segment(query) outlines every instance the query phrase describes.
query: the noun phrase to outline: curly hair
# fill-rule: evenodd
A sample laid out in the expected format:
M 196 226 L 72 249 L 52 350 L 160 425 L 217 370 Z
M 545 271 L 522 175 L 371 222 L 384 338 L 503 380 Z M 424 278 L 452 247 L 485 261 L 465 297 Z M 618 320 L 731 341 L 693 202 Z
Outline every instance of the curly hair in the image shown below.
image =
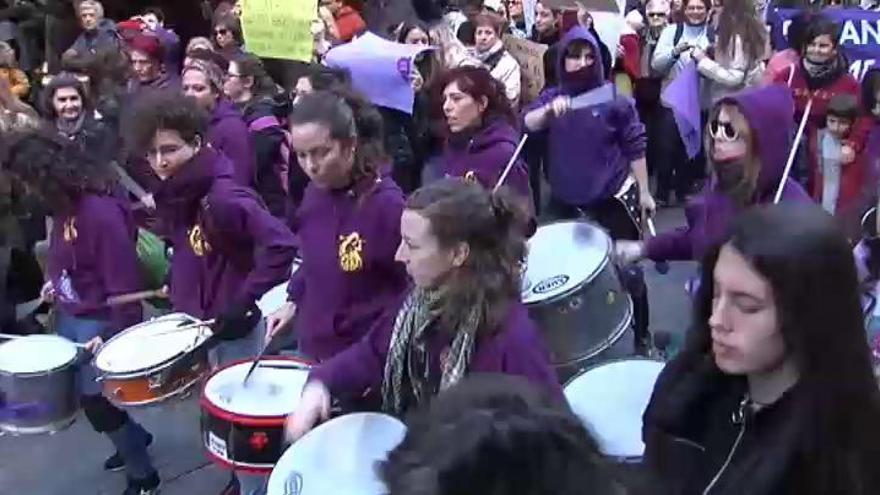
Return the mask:
M 65 214 L 74 210 L 80 198 L 88 194 L 111 194 L 116 179 L 107 167 L 94 160 L 74 143 L 60 137 L 55 133 L 45 130 L 20 133 L 9 137 L 9 144 L 4 161 L 4 167 L 16 183 L 24 184 L 26 190 L 36 192 L 42 202 L 54 213 Z
M 624 493 L 623 487 L 615 481 L 595 442 L 581 421 L 559 400 L 536 388 L 521 377 L 509 375 L 471 375 L 433 399 L 429 405 L 408 418 L 406 437 L 378 468 L 390 495 L 499 495 L 518 494 L 541 495 L 608 495 Z
M 487 69 L 480 67 L 469 67 L 465 66 L 452 69 L 438 75 L 432 83 L 431 91 L 432 105 L 434 117 L 438 119 L 444 119 L 442 108 L 444 99 L 443 94 L 446 87 L 453 83 L 457 83 L 459 90 L 467 94 L 477 101 L 486 98 L 487 105 L 482 115 L 482 126 L 498 118 L 504 119 L 513 126 L 517 128 L 517 119 L 506 95 L 503 83 L 492 77 Z
M 126 140 L 127 148 L 133 152 L 144 151 L 150 144 L 158 131 L 162 129 L 176 131 L 185 142 L 193 142 L 197 136 L 204 137 L 208 129 L 209 117 L 205 111 L 198 107 L 194 101 L 175 91 L 169 90 L 147 91 L 135 101 L 124 117 L 123 124 L 123 134 Z
M 458 316 L 466 313 L 465 308 L 483 304 L 485 319 L 477 331 L 490 334 L 499 330 L 511 302 L 520 298 L 521 284 L 521 267 L 526 255 L 526 242 L 525 233 L 528 229 L 529 215 L 515 196 L 505 189 L 491 193 L 478 184 L 465 181 L 459 178 L 446 178 L 418 189 L 408 198 L 405 208 L 418 213 L 430 221 L 432 232 L 441 247 L 448 248 L 464 242 L 469 246 L 469 253 L 464 263 L 451 274 L 444 290 L 442 316 L 444 327 L 456 328 Z

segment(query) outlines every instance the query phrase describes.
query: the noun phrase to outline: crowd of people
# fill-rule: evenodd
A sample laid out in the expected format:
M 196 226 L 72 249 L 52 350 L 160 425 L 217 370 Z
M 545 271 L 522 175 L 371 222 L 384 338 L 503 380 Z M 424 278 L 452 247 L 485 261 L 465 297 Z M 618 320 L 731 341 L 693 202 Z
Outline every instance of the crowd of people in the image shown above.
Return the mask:
M 522 0 L 466 0 L 460 5 L 413 1 L 414 15 L 377 34 L 400 44 L 423 46 L 406 75 L 414 103 L 409 112 L 383 107 L 356 90 L 358 73 L 351 67 L 324 64 L 337 46 L 356 42 L 373 25 L 361 1 L 321 0 L 311 27 L 315 47 L 309 64 L 261 58 L 248 52 L 240 2 L 211 5 L 211 32 L 180 36 L 160 8 L 150 7 L 129 18 L 110 19 L 98 0 L 72 0 L 50 15 L 75 17 L 81 30 L 69 46 L 39 58 L 27 24 L 39 2 L 13 0 L 0 17 L 0 30 L 12 26 L 0 47 L 0 322 L 3 332 L 25 334 L 46 332 L 41 314 L 16 315 L 16 306 L 38 296 L 53 309 L 48 328 L 94 352 L 115 334 L 144 320 L 142 302 L 110 304 L 110 299 L 152 288 L 175 311 L 212 323 L 211 365 L 252 358 L 293 331 L 294 350 L 314 363 L 296 411 L 287 418 L 287 433 L 295 440 L 331 415 L 331 402 L 410 418 L 406 439 L 378 469 L 392 495 L 702 493 L 880 494 L 880 398 L 871 360 L 871 344 L 880 352 L 880 222 L 862 220 L 877 203 L 880 165 L 880 70 L 870 69 L 860 82 L 851 75 L 839 24 L 823 13 L 823 5 L 805 5 L 787 29 L 787 46 L 772 47 L 765 22 L 768 6 L 748 0 L 627 1 L 620 41 L 610 42 L 583 7 L 559 10 L 539 1 L 530 13 Z M 693 285 L 694 323 L 682 350 L 662 372 L 644 417 L 645 458 L 637 477 L 602 456 L 588 429 L 569 410 L 541 332 L 520 297 L 528 239 L 542 222 L 585 218 L 601 226 L 613 240 L 616 272 L 634 304 L 635 354 L 650 353 L 649 294 L 639 261 L 701 260 Z M 102 394 L 87 362 L 78 371 L 78 394 L 87 419 L 116 449 L 103 468 L 127 472 L 127 495 L 154 495 L 162 482 L 146 448 L 156 438 Z M 666 88 L 694 73 L 702 139 L 690 142 L 680 130 L 681 115 L 664 100 Z M 543 87 L 537 97 L 528 93 L 529 76 L 504 41 L 512 37 L 543 46 Z M 648 238 L 643 234 L 658 208 L 685 206 L 686 225 Z M 266 476 L 235 470 L 223 494 L 264 495 Z M 145 239 L 161 239 L 167 271 L 145 273 Z M 287 302 L 265 316 L 255 303 L 268 289 L 287 283 Z

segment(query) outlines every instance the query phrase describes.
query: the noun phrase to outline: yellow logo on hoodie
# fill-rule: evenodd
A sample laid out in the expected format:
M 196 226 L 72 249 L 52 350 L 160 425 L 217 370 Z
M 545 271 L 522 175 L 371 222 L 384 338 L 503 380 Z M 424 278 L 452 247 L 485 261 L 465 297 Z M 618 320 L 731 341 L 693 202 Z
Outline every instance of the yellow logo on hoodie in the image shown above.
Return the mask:
M 339 238 L 340 242 L 338 250 L 339 261 L 341 269 L 345 272 L 352 272 L 359 271 L 363 266 L 363 260 L 362 253 L 365 242 L 357 231 L 345 236 L 341 234 Z
M 71 242 L 77 239 L 78 235 L 78 232 L 75 225 L 76 221 L 75 217 L 71 217 L 64 222 L 63 227 L 63 237 L 66 242 Z
M 200 225 L 196 224 L 188 232 L 188 241 L 193 251 L 197 256 L 202 257 L 211 251 L 211 247 L 204 235 Z

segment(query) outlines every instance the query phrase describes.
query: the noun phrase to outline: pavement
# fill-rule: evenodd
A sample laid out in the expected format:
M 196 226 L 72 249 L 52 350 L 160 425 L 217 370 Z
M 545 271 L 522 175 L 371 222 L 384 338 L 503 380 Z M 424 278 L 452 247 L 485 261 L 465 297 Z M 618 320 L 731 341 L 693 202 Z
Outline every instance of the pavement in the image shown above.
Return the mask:
M 113 452 L 108 440 L 94 433 L 85 418 L 81 416 L 69 429 L 50 435 L 0 436 L 0 495 L 120 495 L 125 487 L 125 474 L 103 472 L 103 460 Z M 161 494 L 166 495 L 215 495 L 225 486 L 229 475 L 208 461 L 202 449 L 199 428 L 199 407 L 196 393 L 185 399 L 166 402 L 156 406 L 130 410 L 132 416 L 156 436 L 150 451 L 163 481 Z M 690 319 L 690 304 L 684 290 L 685 281 L 694 273 L 695 263 L 674 262 L 666 275 L 659 274 L 649 262 L 644 264 L 650 293 L 652 331 L 664 331 L 680 335 L 688 326 Z M 682 209 L 667 209 L 659 212 L 656 223 L 661 232 L 683 224 Z

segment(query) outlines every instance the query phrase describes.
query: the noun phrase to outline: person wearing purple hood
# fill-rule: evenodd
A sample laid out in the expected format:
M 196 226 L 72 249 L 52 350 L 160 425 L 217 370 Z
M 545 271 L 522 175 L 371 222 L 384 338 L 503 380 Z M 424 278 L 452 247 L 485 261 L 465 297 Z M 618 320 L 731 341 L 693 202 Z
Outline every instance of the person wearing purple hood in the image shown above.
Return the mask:
M 631 99 L 617 95 L 606 79 L 597 41 L 583 26 L 575 26 L 558 43 L 557 70 L 559 85 L 545 90 L 526 112 L 524 118 L 525 128 L 533 133 L 546 132 L 550 191 L 551 197 L 549 209 L 558 218 L 578 218 L 587 216 L 605 228 L 613 239 L 640 239 L 643 218 L 654 213 L 655 204 L 650 191 L 645 157 L 646 133 Z M 634 301 L 634 323 L 636 350 L 644 353 L 650 343 L 647 287 L 641 270 L 637 265 L 620 269 L 620 275 Z M 580 107 L 578 99 L 589 98 L 591 91 L 608 94 Z
M 182 71 L 182 88 L 184 95 L 190 97 L 205 111 L 211 115 L 207 139 L 211 146 L 225 155 L 230 160 L 233 167 L 233 176 L 237 184 L 248 187 L 254 187 L 256 179 L 256 157 L 250 132 L 242 116 L 224 96 L 223 88 L 224 72 L 214 63 L 194 58 Z
M 530 217 L 509 191 L 488 192 L 481 186 L 454 178 L 446 178 L 417 190 L 408 199 L 400 221 L 402 240 L 395 257 L 404 264 L 414 284 L 382 318 L 377 319 L 371 331 L 359 342 L 333 358 L 312 369 L 297 408 L 288 418 L 286 426 L 289 437 L 297 438 L 311 429 L 319 418 L 328 419 L 331 396 L 343 400 L 363 396 L 371 391 L 379 394 L 384 412 L 400 417 L 472 373 L 501 373 L 522 376 L 560 399 L 562 392 L 540 333 L 520 300 L 521 268 L 526 252 L 525 228 Z
M 123 411 L 112 404 L 102 395 L 97 372 L 88 362 L 99 346 L 119 331 L 142 321 L 141 303 L 111 304 L 112 297 L 136 292 L 143 289 L 136 250 L 136 231 L 129 209 L 114 193 L 114 180 L 103 163 L 98 163 L 75 144 L 55 135 L 28 134 L 13 138 L 4 166 L 17 183 L 23 184 L 26 193 L 52 211 L 46 286 L 42 290 L 44 300 L 54 303 L 57 316 L 55 327 L 59 335 L 83 345 L 85 351 L 78 362 L 76 385 L 85 416 L 95 431 L 106 435 L 118 451 L 104 463 L 107 470 L 126 469 L 128 486 L 123 495 L 150 495 L 156 493 L 160 480 L 146 450 L 153 437 Z
M 161 91 L 147 94 L 135 103 L 127 129 L 130 148 L 141 152 L 161 181 L 154 195 L 158 215 L 174 248 L 170 271 L 169 296 L 174 309 L 203 320 L 215 319 L 210 356 L 215 366 L 256 356 L 262 347 L 261 313 L 254 302 L 263 294 L 289 277 L 295 252 L 293 235 L 281 221 L 271 215 L 255 192 L 236 183 L 229 172 L 228 158 L 206 143 L 208 117 L 193 100 L 174 92 Z M 266 478 L 235 473 L 229 486 L 240 483 L 242 494 L 260 494 Z
M 494 188 L 516 150 L 522 134 L 515 128 L 516 118 L 505 94 L 504 85 L 492 77 L 488 70 L 480 67 L 459 67 L 440 75 L 434 84 L 437 113 L 444 115 L 448 137 L 442 158 L 445 176 L 460 177 L 477 182 L 490 190 Z M 527 201 L 531 198 L 527 169 L 523 160 L 518 158 L 504 183 Z
M 359 96 L 339 90 L 316 92 L 300 96 L 289 118 L 292 144 L 300 165 L 310 179 L 294 222 L 303 261 L 289 283 L 289 302 L 266 320 L 271 336 L 294 319 L 301 353 L 320 362 L 330 359 L 360 340 L 389 306 L 394 304 L 407 287 L 405 268 L 394 260 L 394 254 L 400 242 L 400 222 L 404 201 L 403 193 L 390 176 L 390 164 L 382 145 L 382 118 L 377 109 Z
M 616 248 L 618 259 L 625 263 L 633 262 L 646 257 L 654 261 L 677 260 L 700 260 L 710 248 L 724 242 L 733 218 L 750 206 L 772 202 L 782 179 L 787 157 L 792 143 L 794 104 L 789 89 L 779 84 L 746 90 L 724 98 L 716 103 L 709 116 L 706 134 L 706 147 L 713 178 L 706 191 L 690 203 L 686 209 L 687 226 L 654 237 L 645 242 L 618 242 Z M 781 201 L 811 201 L 803 188 L 790 177 L 785 180 Z

